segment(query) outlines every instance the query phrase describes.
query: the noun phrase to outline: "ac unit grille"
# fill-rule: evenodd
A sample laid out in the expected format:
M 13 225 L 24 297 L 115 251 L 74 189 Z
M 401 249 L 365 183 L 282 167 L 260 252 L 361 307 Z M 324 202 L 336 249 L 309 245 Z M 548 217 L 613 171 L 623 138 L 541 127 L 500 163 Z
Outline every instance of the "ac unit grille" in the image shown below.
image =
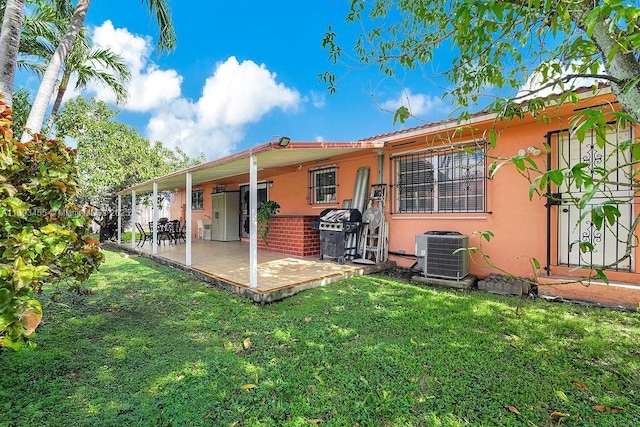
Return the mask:
M 468 248 L 468 236 L 460 235 L 426 235 L 426 241 L 425 266 L 424 270 L 425 276 L 432 277 L 438 277 L 452 279 L 461 279 L 468 275 L 468 255 L 467 251 L 455 251 Z

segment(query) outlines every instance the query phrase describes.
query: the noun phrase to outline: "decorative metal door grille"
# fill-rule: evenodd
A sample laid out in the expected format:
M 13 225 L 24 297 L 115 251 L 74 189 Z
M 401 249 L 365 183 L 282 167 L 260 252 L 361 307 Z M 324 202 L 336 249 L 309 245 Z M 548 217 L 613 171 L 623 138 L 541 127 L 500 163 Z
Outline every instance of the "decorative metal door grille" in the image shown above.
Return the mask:
M 629 155 L 622 150 L 613 148 L 632 137 L 631 128 L 625 129 L 611 129 L 607 134 L 607 143 L 602 147 L 598 146 L 595 133 L 589 132 L 582 143 L 568 132 L 557 133 L 553 144 L 558 154 L 557 164 L 559 168 L 571 168 L 578 164 L 585 164 L 585 169 L 595 179 L 601 178 L 600 172 L 605 169 L 615 171 L 606 179 L 610 183 L 603 186 L 582 210 L 574 201 L 585 195 L 586 188 L 580 188 L 572 178 L 563 184 L 558 190 L 562 197 L 562 203 L 558 208 L 558 265 L 600 267 L 609 265 L 620 259 L 626 251 L 626 242 L 633 219 L 633 193 L 631 189 L 631 166 L 620 167 L 628 163 Z M 581 220 L 582 216 L 588 210 L 611 200 L 618 201 L 615 205 L 621 215 L 613 226 L 608 224 L 598 230 L 588 214 Z M 631 259 L 627 258 L 612 268 L 616 270 L 629 271 L 632 264 Z M 586 242 L 593 246 L 593 251 L 581 252 L 577 242 Z

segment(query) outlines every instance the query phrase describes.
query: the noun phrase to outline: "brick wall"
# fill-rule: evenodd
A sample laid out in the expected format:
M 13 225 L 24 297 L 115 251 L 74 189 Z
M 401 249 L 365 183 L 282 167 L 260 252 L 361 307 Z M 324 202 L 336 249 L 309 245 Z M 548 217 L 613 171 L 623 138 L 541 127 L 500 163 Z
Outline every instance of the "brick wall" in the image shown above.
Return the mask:
M 311 228 L 311 222 L 319 220 L 317 216 L 293 216 L 284 215 L 271 217 L 269 232 L 266 243 L 260 238 L 258 238 L 258 248 L 274 252 L 303 257 L 318 255 L 320 250 L 319 231 Z

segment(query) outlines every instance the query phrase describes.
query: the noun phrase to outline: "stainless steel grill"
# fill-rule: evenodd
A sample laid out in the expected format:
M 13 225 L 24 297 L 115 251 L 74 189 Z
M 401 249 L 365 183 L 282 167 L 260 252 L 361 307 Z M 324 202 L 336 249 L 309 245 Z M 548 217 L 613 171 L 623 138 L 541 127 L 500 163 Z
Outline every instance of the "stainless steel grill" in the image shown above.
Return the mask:
M 360 229 L 362 218 L 361 212 L 357 209 L 328 209 L 321 212 L 318 225 L 320 232 L 320 259 L 323 259 L 325 255 L 336 259 L 340 264 L 344 264 L 346 257 L 353 258 L 356 256 L 357 248 L 357 238 L 349 238 Z
M 319 229 L 323 230 L 340 231 L 351 232 L 356 230 L 360 227 L 362 219 L 361 212 L 357 209 L 330 209 L 322 212 L 320 218 Z

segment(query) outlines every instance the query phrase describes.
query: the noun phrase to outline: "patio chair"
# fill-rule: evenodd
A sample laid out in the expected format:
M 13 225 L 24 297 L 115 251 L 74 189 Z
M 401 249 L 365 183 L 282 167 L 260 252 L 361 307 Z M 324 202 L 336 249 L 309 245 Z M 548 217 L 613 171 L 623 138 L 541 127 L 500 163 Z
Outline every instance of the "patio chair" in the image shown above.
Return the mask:
M 170 229 L 169 228 L 169 223 L 165 221 L 158 221 L 157 228 L 157 233 L 158 245 L 164 241 L 166 246 L 166 240 L 171 241 Z M 149 220 L 149 240 L 152 241 L 153 235 L 154 222 Z
M 147 240 L 151 241 L 152 237 L 152 232 L 150 231 L 145 231 L 141 223 L 135 222 L 137 230 L 140 234 L 140 239 L 137 244 L 137 246 L 141 246 L 142 247 Z
M 197 221 L 197 238 L 199 239 L 203 239 L 204 237 L 204 227 L 203 220 L 199 219 Z
M 177 244 L 181 239 L 186 241 L 186 237 L 184 233 L 183 228 L 179 220 L 173 220 L 168 223 L 168 228 L 171 241 Z M 185 223 L 184 229 L 186 229 L 186 225 Z
M 179 238 L 186 242 L 186 222 L 180 225 Z

